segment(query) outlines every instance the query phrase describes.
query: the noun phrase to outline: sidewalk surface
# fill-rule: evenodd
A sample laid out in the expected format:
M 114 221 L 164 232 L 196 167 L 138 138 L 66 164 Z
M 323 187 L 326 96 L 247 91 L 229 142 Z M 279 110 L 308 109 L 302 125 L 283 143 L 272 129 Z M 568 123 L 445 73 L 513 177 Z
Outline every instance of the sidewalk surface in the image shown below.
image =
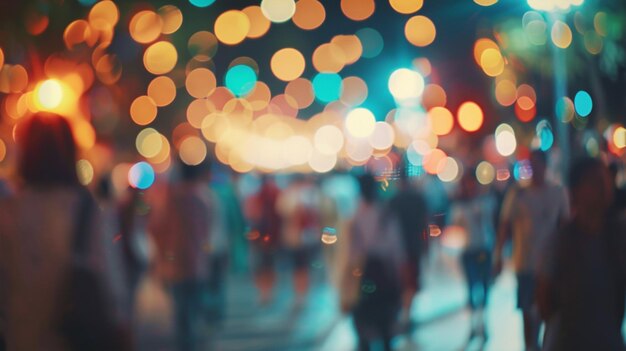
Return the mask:
M 292 290 L 289 271 L 283 269 L 279 275 L 274 302 L 266 307 L 258 306 L 256 290 L 250 274 L 231 274 L 228 279 L 226 316 L 220 328 L 204 326 L 203 350 L 234 351 L 307 350 L 349 351 L 354 349 L 356 342 L 350 319 L 339 312 L 337 294 L 321 269 L 314 272 L 312 288 L 305 303 L 297 308 Z M 455 256 L 445 252 L 439 252 L 433 255 L 425 268 L 422 291 L 416 295 L 412 315 L 419 325 L 411 338 L 401 337 L 394 338 L 395 350 L 465 350 L 480 350 L 481 343 L 477 341 L 467 345 L 469 333 L 469 312 L 465 309 L 466 297 L 466 288 Z M 171 308 L 168 295 L 151 279 L 147 279 L 140 290 L 138 308 L 140 350 L 163 351 L 174 350 L 171 323 Z M 487 341 L 485 350 L 510 351 L 521 350 L 521 319 L 514 305 L 515 280 L 511 274 L 505 274 L 494 285 L 487 314 L 489 334 L 493 337 Z

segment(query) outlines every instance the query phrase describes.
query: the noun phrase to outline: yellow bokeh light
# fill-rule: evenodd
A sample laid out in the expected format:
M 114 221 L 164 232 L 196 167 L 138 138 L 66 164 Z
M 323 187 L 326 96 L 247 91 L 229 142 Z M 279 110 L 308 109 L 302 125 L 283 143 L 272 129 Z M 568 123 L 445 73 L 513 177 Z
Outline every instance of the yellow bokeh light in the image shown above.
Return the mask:
M 296 4 L 296 11 L 292 19 L 295 25 L 304 30 L 312 30 L 321 26 L 326 17 L 326 12 L 323 4 L 317 0 L 299 0 Z
M 613 133 L 613 142 L 617 148 L 621 149 L 626 148 L 626 129 L 622 126 L 618 126 Z M 0 155 L 0 159 L 1 161 L 1 157 Z
M 495 168 L 487 161 L 483 161 L 477 166 L 475 175 L 479 183 L 484 184 L 482 185 L 487 185 L 493 182 L 495 178 L 496 174 Z
M 190 103 L 187 109 L 186 113 L 187 121 L 195 128 L 201 128 L 203 121 L 206 116 L 216 112 L 216 108 L 213 103 L 209 100 L 205 99 L 196 99 Z
M 484 51 L 488 49 L 494 49 L 499 51 L 500 50 L 498 45 L 492 40 L 487 38 L 481 38 L 476 41 L 474 45 L 474 56 L 475 62 L 479 65 L 481 65 L 481 58 Z
M 436 36 L 436 28 L 433 22 L 428 18 L 424 16 L 414 16 L 408 20 L 405 26 L 405 35 L 407 40 L 412 44 L 419 47 L 424 47 L 429 45 L 435 40 Z
M 435 107 L 428 111 L 428 117 L 430 121 L 432 132 L 437 135 L 441 136 L 449 134 L 452 130 L 454 123 L 454 119 L 452 113 L 447 109 L 443 107 Z
M 4 53 L 1 47 L 0 50 L 0 70 L 1 70 L 4 64 Z
M 156 75 L 166 74 L 172 70 L 176 65 L 178 59 L 178 55 L 175 47 L 169 42 L 165 41 L 161 41 L 151 45 L 151 46 L 147 48 L 144 54 L 143 61 L 144 65 L 149 72 Z
M 482 126 L 484 118 L 483 112 L 479 105 L 474 102 L 469 101 L 464 103 L 460 106 L 457 114 L 458 122 L 462 129 L 468 132 L 473 132 L 478 130 Z
M 556 47 L 563 49 L 569 47 L 572 41 L 572 32 L 569 26 L 565 23 L 557 20 L 554 24 L 551 31 L 551 37 L 553 42 Z
M 249 6 L 241 11 L 248 17 L 250 24 L 250 28 L 247 34 L 247 38 L 259 38 L 266 34 L 270 28 L 271 23 L 263 14 L 262 9 L 258 6 Z
M 204 98 L 208 96 L 216 89 L 217 85 L 217 81 L 215 76 L 211 70 L 204 68 L 197 68 L 189 73 L 186 78 L 185 82 L 185 86 L 189 95 L 197 99 Z
M 36 90 L 36 101 L 39 106 L 44 109 L 49 110 L 57 108 L 62 102 L 63 98 L 63 88 L 59 81 L 55 79 L 48 79 L 40 84 Z
M 170 78 L 166 76 L 160 76 L 153 79 L 148 86 L 147 91 L 147 95 L 152 98 L 156 106 L 161 107 L 166 106 L 173 102 L 176 97 L 176 87 L 174 81 Z
M 163 28 L 163 21 L 161 17 L 154 12 L 146 10 L 147 11 L 141 11 L 134 15 L 131 20 L 129 26 L 129 32 L 131 36 L 136 42 L 146 44 L 155 41 L 161 33 Z
M 474 0 L 475 3 L 481 6 L 482 6 L 486 7 L 491 6 L 497 3 L 499 1 L 497 0 Z
M 331 40 L 331 44 L 339 49 L 342 53 L 343 60 L 346 65 L 354 63 L 361 57 L 363 50 L 362 44 L 359 39 L 356 35 L 337 35 Z
M 183 16 L 181 11 L 178 7 L 171 5 L 166 5 L 159 8 L 158 12 L 161 17 L 163 22 L 162 29 L 162 34 L 171 34 L 175 32 L 182 26 L 183 20 Z
M 92 31 L 90 26 L 88 22 L 84 20 L 76 20 L 68 24 L 64 32 L 63 38 L 67 48 L 71 50 L 75 46 L 84 42 L 91 36 Z
M 505 106 L 510 106 L 514 104 L 517 98 L 517 89 L 514 82 L 507 80 L 500 80 L 496 85 L 495 91 L 495 95 L 496 99 L 500 105 Z
M 184 139 L 181 143 L 179 149 L 179 156 L 182 162 L 188 165 L 198 165 L 204 161 L 207 155 L 207 148 L 205 143 L 199 137 L 191 136 Z
M 370 17 L 375 11 L 375 0 L 341 0 L 341 9 L 345 16 L 354 21 L 362 21 Z
M 143 95 L 136 98 L 132 103 L 130 109 L 130 114 L 132 119 L 136 124 L 141 125 L 146 125 L 152 122 L 156 118 L 157 112 L 157 107 L 153 99 L 148 96 Z
M 84 186 L 89 185 L 93 181 L 94 175 L 94 170 L 93 166 L 87 159 L 82 159 L 77 161 L 76 166 L 77 175 L 80 183 Z
M 389 0 L 391 7 L 397 12 L 403 14 L 411 14 L 416 12 L 422 8 L 423 4 L 423 0 Z
M 162 135 L 152 128 L 146 128 L 137 135 L 135 144 L 136 148 L 140 155 L 147 158 L 155 158 L 161 151 L 163 147 L 163 140 Z
M 166 163 L 170 158 L 170 154 L 171 148 L 168 140 L 164 135 L 158 134 L 161 140 L 160 144 L 160 148 L 158 153 L 149 159 L 151 163 L 157 164 Z M 145 148 L 151 147 L 149 143 L 153 143 L 159 146 L 158 142 L 152 139 L 148 142 L 142 143 L 142 147 Z
M 303 55 L 297 50 L 293 48 L 285 48 L 276 52 L 271 59 L 271 67 L 272 71 L 277 78 L 284 81 L 291 81 L 300 77 L 305 69 L 305 60 Z
M 333 45 L 329 43 L 320 45 L 314 52 L 312 59 L 313 65 L 317 71 L 327 73 L 337 73 L 343 69 L 345 65 L 346 60 L 345 56 L 343 52 L 337 45 Z
M 502 56 L 499 50 L 492 48 L 488 48 L 482 52 L 481 57 L 481 66 L 483 70 L 488 76 L 495 77 L 503 73 L 505 64 Z
M 214 24 L 214 31 L 218 40 L 223 43 L 229 45 L 235 45 L 241 43 L 247 36 L 250 30 L 250 21 L 248 17 L 244 12 L 236 10 L 229 10 L 219 15 Z
M 119 11 L 116 5 L 113 1 L 104 0 L 95 4 L 92 8 L 88 16 L 90 25 L 95 28 L 99 30 L 107 30 L 114 27 L 117 23 L 119 19 Z

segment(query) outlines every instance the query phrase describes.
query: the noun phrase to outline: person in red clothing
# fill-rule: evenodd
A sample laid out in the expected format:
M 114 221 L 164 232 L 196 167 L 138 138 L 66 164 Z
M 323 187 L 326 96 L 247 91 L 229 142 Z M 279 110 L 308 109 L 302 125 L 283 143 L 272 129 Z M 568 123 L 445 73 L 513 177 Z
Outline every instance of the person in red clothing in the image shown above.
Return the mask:
M 274 265 L 275 255 L 281 239 L 280 235 L 282 227 L 282 223 L 280 215 L 277 210 L 277 202 L 280 194 L 280 190 L 268 175 L 263 175 L 259 191 L 249 199 L 246 204 L 246 213 L 251 229 L 249 235 L 254 252 L 255 262 L 255 281 L 260 293 L 259 303 L 266 304 L 272 300 L 274 287 L 276 276 Z

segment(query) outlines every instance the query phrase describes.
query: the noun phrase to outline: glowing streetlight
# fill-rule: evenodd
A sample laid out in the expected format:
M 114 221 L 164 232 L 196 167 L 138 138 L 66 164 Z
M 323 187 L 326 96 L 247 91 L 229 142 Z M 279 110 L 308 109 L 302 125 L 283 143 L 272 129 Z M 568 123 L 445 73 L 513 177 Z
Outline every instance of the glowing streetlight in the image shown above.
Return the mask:
M 63 99 L 63 88 L 59 82 L 55 79 L 49 79 L 42 82 L 37 88 L 35 96 L 36 96 L 36 102 L 42 109 L 51 110 L 59 107 Z

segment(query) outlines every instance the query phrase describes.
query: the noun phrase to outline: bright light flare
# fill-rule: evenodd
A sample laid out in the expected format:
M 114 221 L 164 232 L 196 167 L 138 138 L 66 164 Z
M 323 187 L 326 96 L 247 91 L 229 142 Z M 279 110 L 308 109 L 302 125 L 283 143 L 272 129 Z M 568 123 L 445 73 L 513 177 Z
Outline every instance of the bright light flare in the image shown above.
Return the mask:
M 389 90 L 394 98 L 399 102 L 403 102 L 416 99 L 420 97 L 424 91 L 425 85 L 424 79 L 419 72 L 406 68 L 402 68 L 393 72 L 389 78 L 388 85 Z
M 43 109 L 50 110 L 54 109 L 60 106 L 63 100 L 64 94 L 64 90 L 61 84 L 58 80 L 54 79 L 48 79 L 43 82 L 37 87 L 36 92 L 36 101 L 39 106 Z

